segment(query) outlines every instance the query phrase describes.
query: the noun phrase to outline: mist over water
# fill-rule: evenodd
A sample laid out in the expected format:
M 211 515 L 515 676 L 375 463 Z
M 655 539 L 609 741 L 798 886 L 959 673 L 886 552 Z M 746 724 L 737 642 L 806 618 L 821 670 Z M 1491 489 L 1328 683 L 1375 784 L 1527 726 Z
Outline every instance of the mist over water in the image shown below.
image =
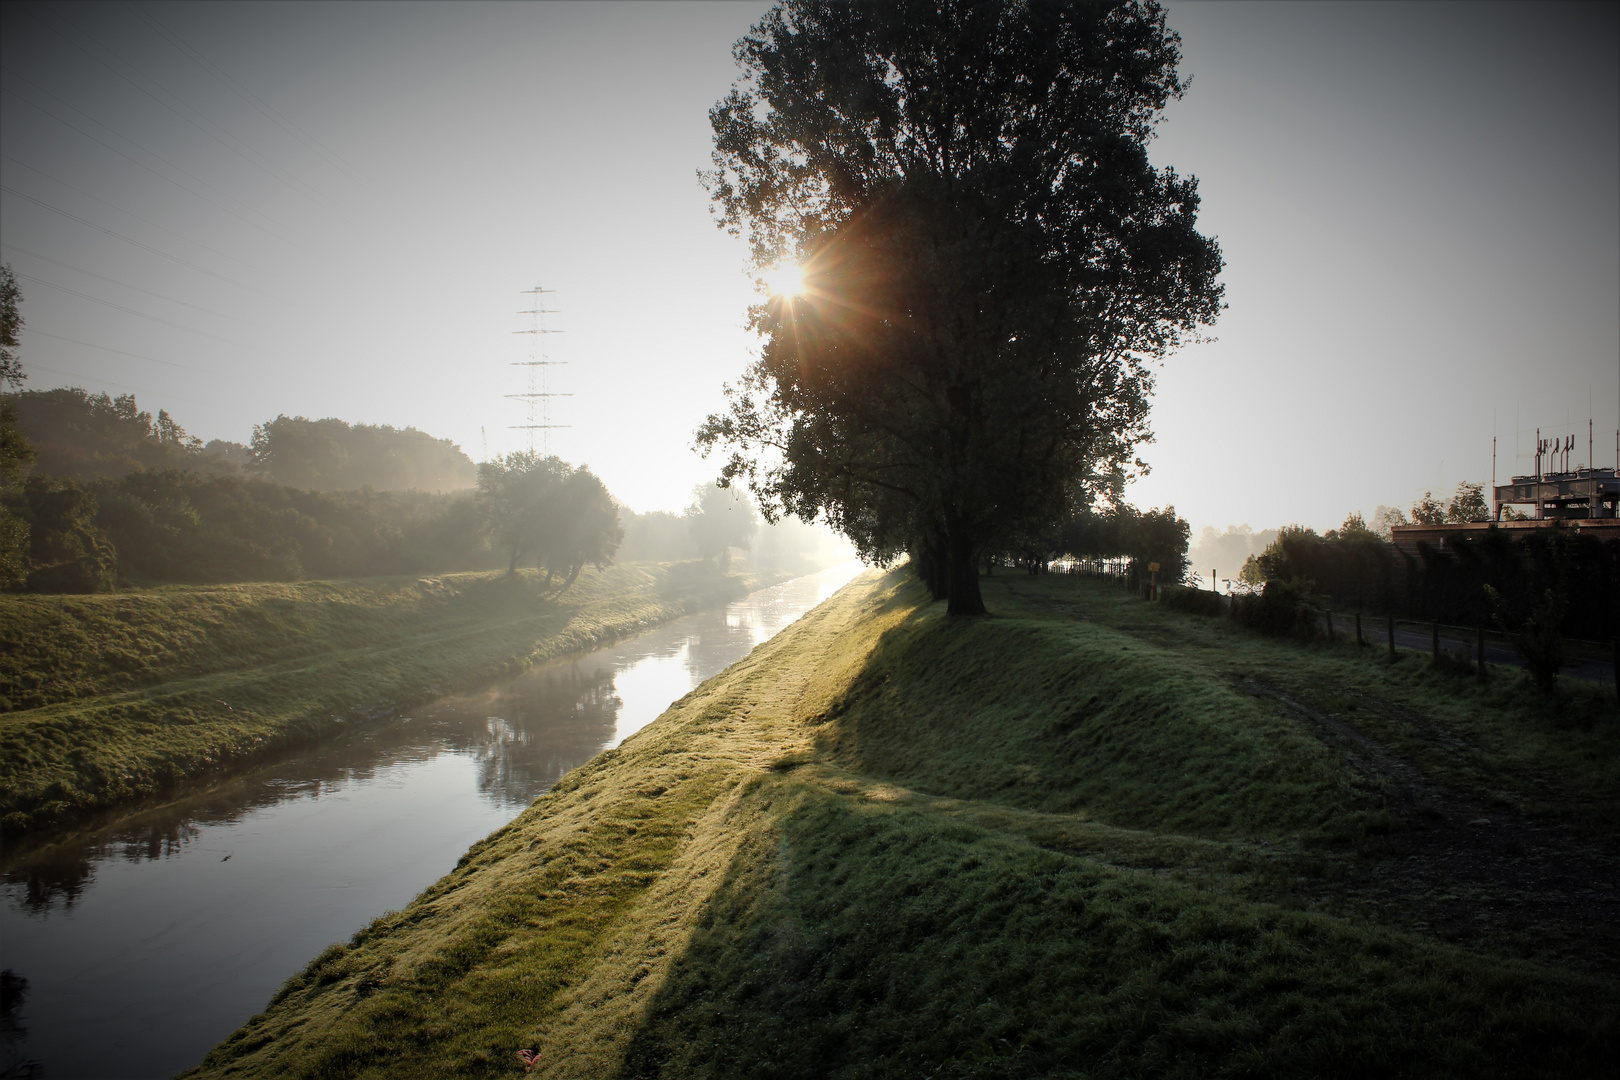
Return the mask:
M 172 803 L 145 809 L 54 842 L 12 846 L 0 864 L 0 928 L 5 967 L 28 982 L 18 1002 L 11 982 L 0 1071 L 34 1061 L 44 1078 L 168 1076 L 197 1062 L 209 1049 L 266 1004 L 278 986 L 328 944 L 346 938 L 385 910 L 400 908 L 450 868 L 469 845 L 509 821 L 572 768 L 643 727 L 682 695 L 742 657 L 842 586 L 861 568 L 850 563 L 758 592 L 724 609 L 693 615 L 597 652 L 538 668 L 478 692 L 444 697 L 404 718 L 315 748 Z

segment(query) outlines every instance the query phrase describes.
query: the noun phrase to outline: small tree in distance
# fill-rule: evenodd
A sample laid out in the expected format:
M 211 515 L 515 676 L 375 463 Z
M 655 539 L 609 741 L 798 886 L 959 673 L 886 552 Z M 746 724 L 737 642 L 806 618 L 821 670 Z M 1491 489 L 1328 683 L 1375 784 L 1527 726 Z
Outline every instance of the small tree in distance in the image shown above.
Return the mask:
M 730 548 L 748 549 L 758 526 L 757 515 L 748 499 L 737 490 L 702 484 L 693 489 L 694 502 L 686 512 L 689 530 L 700 558 L 706 561 L 718 557 L 722 569 L 728 567 Z
M 533 560 L 545 567 L 547 588 L 560 576 L 559 594 L 569 588 L 584 565 L 608 566 L 623 537 L 617 509 L 604 484 L 585 466 L 574 467 L 556 456 L 543 457 L 530 451 L 517 451 L 478 466 L 479 496 L 493 544 L 508 555 L 508 573 L 515 574 L 520 564 Z
M 1392 527 L 1408 525 L 1406 514 L 1398 507 L 1391 507 L 1380 505 L 1375 509 L 1372 526 L 1374 532 L 1386 540 L 1392 539 Z
M 1444 504 L 1434 498 L 1431 492 L 1426 491 L 1423 497 L 1412 504 L 1411 519 L 1413 524 L 1424 525 L 1437 525 L 1446 523 L 1446 509 Z
M 1485 522 L 1490 520 L 1490 511 L 1483 497 L 1483 485 L 1478 483 L 1462 482 L 1458 486 L 1446 509 L 1447 521 L 1453 523 L 1464 523 Z

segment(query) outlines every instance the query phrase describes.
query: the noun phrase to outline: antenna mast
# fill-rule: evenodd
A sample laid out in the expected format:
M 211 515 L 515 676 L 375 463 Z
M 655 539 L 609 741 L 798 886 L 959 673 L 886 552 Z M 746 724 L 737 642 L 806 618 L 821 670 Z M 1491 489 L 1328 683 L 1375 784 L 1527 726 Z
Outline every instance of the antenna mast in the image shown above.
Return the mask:
M 540 433 L 538 451 L 543 457 L 550 456 L 549 430 L 569 426 L 551 423 L 550 398 L 574 395 L 549 391 L 547 369 L 551 366 L 559 366 L 567 362 L 552 360 L 545 345 L 545 335 L 562 332 L 545 327 L 545 315 L 558 313 L 542 307 L 542 296 L 555 292 L 538 286 L 522 293 L 533 296 L 533 307 L 517 313 L 532 316 L 532 328 L 514 331 L 514 333 L 531 335 L 529 359 L 510 364 L 526 369 L 526 389 L 523 393 L 507 394 L 507 398 L 523 401 L 526 406 L 526 423 L 509 426 L 515 430 L 526 430 L 528 434 L 528 449 L 531 454 L 537 452 L 536 433 Z

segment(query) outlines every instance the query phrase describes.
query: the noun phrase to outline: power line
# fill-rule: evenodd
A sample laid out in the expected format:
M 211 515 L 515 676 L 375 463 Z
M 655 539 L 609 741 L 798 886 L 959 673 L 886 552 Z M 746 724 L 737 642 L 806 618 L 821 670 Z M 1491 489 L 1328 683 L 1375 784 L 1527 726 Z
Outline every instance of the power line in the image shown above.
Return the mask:
M 164 319 L 65 287 L 26 273 L 17 272 L 14 276 L 54 289 L 142 318 L 191 333 L 218 342 L 255 352 L 260 352 L 257 348 L 229 339 L 216 336 L 183 324 Z
M 347 176 L 353 181 L 373 194 L 379 194 L 376 185 L 339 155 L 329 150 L 321 143 L 205 57 L 150 13 L 142 10 L 138 4 L 126 1 L 125 6 L 205 71 L 235 92 L 239 97 Z
M 111 284 L 220 318 L 236 322 L 261 331 L 267 329 L 262 325 L 239 317 L 233 316 L 135 286 L 114 278 L 108 277 L 18 246 L 9 242 L 0 241 L 0 247 L 8 248 L 14 251 Z
M 118 233 L 0 183 L 0 190 L 33 203 L 98 231 L 122 240 L 130 244 L 238 287 L 264 296 L 291 307 L 297 307 L 293 302 L 235 280 L 194 263 Z
M 283 235 L 278 235 L 260 224 L 157 170 L 117 148 L 25 96 L 13 94 L 17 99 L 117 155 L 272 238 L 307 254 L 309 249 Z M 183 175 L 217 192 L 223 197 L 242 206 L 244 210 L 262 217 L 284 231 L 302 239 L 301 234 L 266 214 L 240 203 L 202 179 L 97 120 L 51 93 L 11 68 L 0 65 L 0 70 L 31 87 L 36 92 L 55 101 Z
M 83 196 L 144 223 L 151 227 L 251 269 L 259 269 L 235 256 L 195 240 L 149 220 L 133 212 L 102 199 L 70 183 L 41 170 L 7 154 L 0 157 Z
M 170 361 L 86 342 L 40 330 L 31 326 L 23 328 L 22 333 L 37 335 L 108 352 L 152 362 L 198 373 L 214 375 L 219 373 L 209 371 Z
M 115 61 L 201 119 L 194 119 L 135 81 L 108 60 L 98 56 L 35 13 L 36 18 L 59 36 L 99 63 L 108 70 L 205 136 L 213 140 L 262 171 L 276 178 L 311 201 L 333 212 L 341 212 L 337 206 L 328 202 L 317 193 L 259 156 L 233 135 L 224 133 L 241 146 L 234 146 L 211 128 L 215 126 L 204 116 L 186 104 L 177 96 L 80 26 L 66 14 L 60 15 L 61 20 Z

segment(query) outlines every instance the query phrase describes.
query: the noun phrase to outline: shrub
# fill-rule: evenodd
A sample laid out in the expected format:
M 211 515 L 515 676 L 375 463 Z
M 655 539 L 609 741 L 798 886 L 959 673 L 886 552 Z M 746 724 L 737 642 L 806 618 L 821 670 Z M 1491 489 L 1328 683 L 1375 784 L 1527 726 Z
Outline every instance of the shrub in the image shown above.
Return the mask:
M 1166 586 L 1162 591 L 1164 604 L 1170 609 L 1192 614 L 1211 616 L 1220 616 L 1226 612 L 1226 602 L 1220 595 L 1212 591 L 1182 586 Z
M 1300 587 L 1283 581 L 1273 580 L 1267 582 L 1261 593 L 1237 598 L 1235 612 L 1240 622 L 1268 635 L 1309 640 L 1317 635 L 1319 612 Z

